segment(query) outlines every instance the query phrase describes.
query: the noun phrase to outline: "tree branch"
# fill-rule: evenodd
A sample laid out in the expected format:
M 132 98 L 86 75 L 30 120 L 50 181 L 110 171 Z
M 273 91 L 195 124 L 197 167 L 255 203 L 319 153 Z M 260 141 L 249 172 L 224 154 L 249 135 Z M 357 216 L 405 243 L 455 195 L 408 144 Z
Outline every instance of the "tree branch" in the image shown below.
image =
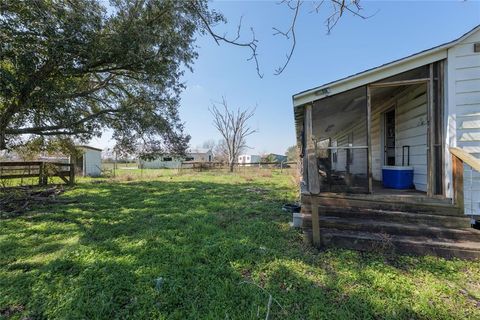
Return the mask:
M 210 34 L 218 46 L 222 42 L 240 47 L 249 48 L 251 52 L 251 56 L 246 61 L 254 61 L 256 68 L 257 75 L 261 78 L 263 78 L 263 75 L 260 70 L 260 65 L 259 65 L 257 49 L 258 45 L 258 41 L 256 38 L 255 33 L 253 28 L 250 28 L 252 35 L 252 40 L 245 42 L 240 42 L 239 40 L 241 36 L 242 21 L 243 17 L 241 17 L 238 25 L 237 26 L 237 33 L 235 38 L 228 39 L 226 34 L 222 35 L 217 34 L 213 29 L 211 23 L 207 17 L 205 17 L 197 7 L 198 3 L 196 1 L 192 1 L 192 6 L 194 10 L 202 22 L 204 27 L 208 34 Z
M 24 128 L 12 129 L 6 129 L 4 133 L 12 135 L 26 134 L 49 135 L 54 135 L 50 132 L 54 132 L 57 130 L 71 129 L 73 127 L 79 126 L 100 116 L 105 114 L 119 112 L 119 110 L 115 109 L 105 109 L 103 110 L 85 117 L 79 120 L 73 124 L 69 124 L 68 126 L 62 125 L 51 126 L 35 127 Z M 86 133 L 84 132 L 80 132 L 81 130 L 80 128 L 78 133 Z

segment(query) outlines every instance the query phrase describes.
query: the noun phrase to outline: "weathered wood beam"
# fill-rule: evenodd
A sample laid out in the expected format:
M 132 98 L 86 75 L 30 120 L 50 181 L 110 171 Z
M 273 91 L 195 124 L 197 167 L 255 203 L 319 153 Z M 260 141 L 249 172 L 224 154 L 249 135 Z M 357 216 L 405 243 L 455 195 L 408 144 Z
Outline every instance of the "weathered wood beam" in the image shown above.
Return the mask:
M 446 157 L 445 146 L 445 124 L 444 120 L 445 112 L 445 86 L 445 61 L 439 62 L 438 78 L 437 82 L 438 86 L 438 101 L 440 109 L 439 110 L 439 118 L 438 116 L 440 122 L 437 129 L 439 136 L 440 142 L 441 166 L 441 177 L 439 177 L 442 181 L 441 189 L 442 191 L 442 195 L 445 199 L 446 195 L 447 189 L 445 181 L 445 166 L 446 162 L 445 155 Z
M 421 79 L 417 79 L 403 80 L 386 82 L 382 82 L 372 83 L 368 85 L 372 88 L 392 87 L 397 86 L 403 86 L 419 84 L 426 83 L 431 79 L 429 78 L 419 78 Z
M 429 80 L 427 83 L 427 149 L 427 196 L 432 197 L 434 194 L 434 189 L 435 177 L 434 173 L 435 169 L 434 161 L 435 157 L 435 130 L 434 107 L 434 73 L 433 64 L 429 64 Z
M 463 163 L 461 159 L 451 150 L 454 148 L 449 148 L 452 153 L 452 167 L 453 189 L 453 199 L 455 205 L 463 210 L 464 209 L 464 205 L 463 170 Z
M 312 229 L 312 241 L 314 246 L 319 247 L 321 246 L 320 225 L 319 222 L 319 204 L 317 198 L 318 197 L 312 196 L 311 199 L 311 207 Z
M 460 159 L 461 159 L 461 161 L 467 164 L 475 170 L 480 172 L 480 160 L 464 150 L 460 148 L 456 147 L 453 147 L 449 148 L 451 154 L 455 156 Z
M 371 193 L 373 192 L 373 186 L 372 163 L 372 140 L 371 133 L 372 129 L 371 118 L 372 113 L 371 108 L 372 108 L 371 103 L 372 105 L 371 92 L 370 85 L 366 85 L 366 114 L 367 120 L 366 118 L 367 132 L 367 147 L 368 145 L 367 154 L 367 166 L 368 188 L 368 192 Z
M 302 136 L 300 137 L 302 144 L 301 149 L 302 147 L 302 155 L 303 155 L 301 163 L 301 174 L 302 178 L 301 189 L 301 193 L 309 194 L 308 185 L 308 155 L 307 151 L 306 134 L 306 120 L 305 116 L 306 110 L 306 106 L 304 110 L 304 115 L 303 119 L 302 128 L 301 133 L 302 131 Z
M 308 187 L 310 194 L 317 194 L 320 192 L 319 171 L 318 173 L 317 158 L 315 152 L 315 143 L 313 139 L 313 127 L 312 104 L 306 106 L 305 113 L 305 130 L 306 146 L 307 146 L 306 150 L 308 165 Z

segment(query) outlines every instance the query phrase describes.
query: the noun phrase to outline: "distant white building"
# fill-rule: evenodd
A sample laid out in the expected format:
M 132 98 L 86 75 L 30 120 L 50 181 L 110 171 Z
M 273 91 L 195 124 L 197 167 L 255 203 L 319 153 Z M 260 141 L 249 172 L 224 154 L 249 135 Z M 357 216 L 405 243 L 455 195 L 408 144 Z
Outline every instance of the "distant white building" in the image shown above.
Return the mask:
M 240 165 L 244 165 L 253 163 L 257 163 L 261 162 L 261 156 L 259 155 L 253 155 L 243 154 L 245 155 L 240 155 L 238 158 L 238 162 Z
M 102 149 L 92 147 L 83 145 L 75 147 L 81 152 L 76 158 L 74 162 L 75 164 L 75 169 L 77 173 L 82 176 L 93 176 L 93 177 L 101 175 L 101 157 Z
M 188 151 L 185 157 L 180 157 L 169 155 L 163 155 L 158 158 L 154 160 L 139 160 L 139 167 L 147 169 L 173 168 L 181 168 L 182 164 L 186 164 L 196 162 L 209 162 L 213 161 L 213 154 L 211 150 L 198 148 L 196 149 L 192 149 Z

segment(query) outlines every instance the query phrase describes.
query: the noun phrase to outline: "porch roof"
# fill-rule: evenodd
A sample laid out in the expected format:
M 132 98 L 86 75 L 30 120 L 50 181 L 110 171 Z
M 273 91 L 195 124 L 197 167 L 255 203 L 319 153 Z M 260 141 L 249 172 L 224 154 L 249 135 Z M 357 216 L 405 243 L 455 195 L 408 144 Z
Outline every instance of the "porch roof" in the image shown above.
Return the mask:
M 306 90 L 293 95 L 292 98 L 294 107 L 296 107 L 336 94 L 369 84 L 418 67 L 447 58 L 447 50 L 480 29 L 480 25 L 478 25 L 460 37 L 454 40 L 409 56 L 354 74 L 353 75 Z

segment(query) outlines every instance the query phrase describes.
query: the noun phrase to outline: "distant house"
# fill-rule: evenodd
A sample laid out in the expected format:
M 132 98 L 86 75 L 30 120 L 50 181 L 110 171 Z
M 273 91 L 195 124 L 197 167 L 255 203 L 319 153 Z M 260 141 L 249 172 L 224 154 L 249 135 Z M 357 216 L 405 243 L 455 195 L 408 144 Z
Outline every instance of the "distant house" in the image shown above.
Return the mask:
M 186 164 L 196 162 L 209 162 L 213 161 L 213 154 L 211 150 L 207 149 L 198 148 L 196 149 L 192 149 L 188 151 L 185 157 L 180 157 L 172 155 L 166 154 L 156 159 L 152 160 L 139 160 L 139 167 L 147 169 L 173 168 L 179 168 L 182 164 Z
M 280 163 L 288 161 L 287 160 L 287 156 L 283 155 L 275 154 L 272 153 L 267 156 L 269 158 L 267 159 L 274 160 L 271 162 L 276 162 Z
M 76 147 L 81 153 L 74 159 L 75 169 L 78 175 L 85 176 L 93 176 L 93 177 L 101 175 L 101 157 L 102 149 L 96 148 L 89 146 L 84 145 L 76 146 Z
M 261 162 L 261 156 L 259 155 L 253 155 L 243 154 L 245 155 L 240 155 L 238 158 L 238 163 L 241 164 L 245 165 L 246 164 L 257 163 Z

